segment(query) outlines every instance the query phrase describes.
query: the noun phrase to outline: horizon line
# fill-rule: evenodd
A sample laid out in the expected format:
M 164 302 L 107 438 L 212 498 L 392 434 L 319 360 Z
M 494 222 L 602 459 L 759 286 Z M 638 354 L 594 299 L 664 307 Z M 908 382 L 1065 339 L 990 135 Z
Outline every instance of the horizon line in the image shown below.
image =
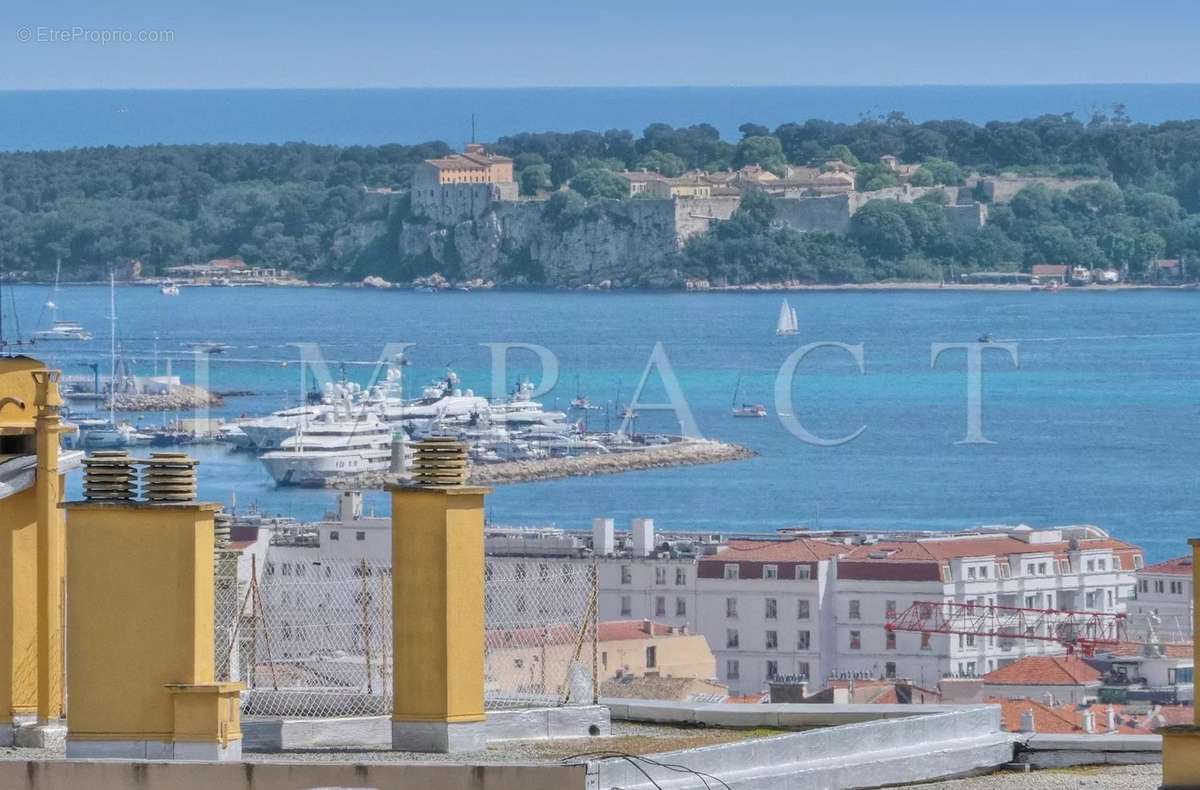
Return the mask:
M 0 93 L 145 92 L 320 91 L 503 91 L 638 90 L 695 89 L 890 89 L 955 88 L 988 89 L 1029 88 L 1120 87 L 1200 87 L 1200 81 L 1161 82 L 1157 81 L 1135 81 L 1131 82 L 1038 82 L 1016 83 L 947 83 L 815 84 L 785 83 L 765 84 L 672 84 L 616 85 L 548 85 L 474 86 L 465 85 L 353 86 L 255 86 L 131 87 L 44 87 L 28 88 L 14 87 L 0 88 Z

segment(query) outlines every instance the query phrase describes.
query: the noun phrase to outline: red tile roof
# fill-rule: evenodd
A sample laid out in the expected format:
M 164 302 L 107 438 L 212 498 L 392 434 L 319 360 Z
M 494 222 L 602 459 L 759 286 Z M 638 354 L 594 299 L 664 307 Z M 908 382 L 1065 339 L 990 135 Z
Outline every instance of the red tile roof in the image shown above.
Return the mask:
M 526 647 L 544 643 L 553 644 L 574 643 L 579 637 L 580 625 L 572 623 L 561 623 L 544 626 L 504 629 L 488 629 L 486 633 L 487 644 L 491 647 Z M 596 639 L 600 642 L 649 639 L 650 635 L 644 629 L 644 620 L 620 620 L 599 622 Z M 653 636 L 658 637 L 676 635 L 685 636 L 679 633 L 671 634 L 671 626 L 659 623 L 652 623 Z M 689 636 L 695 633 L 690 631 Z
M 811 562 L 830 558 L 848 551 L 848 547 L 805 538 L 799 538 L 788 540 L 730 540 L 726 550 L 705 558 L 701 561 L 738 562 Z
M 984 700 L 986 703 L 999 704 L 1001 708 L 1002 729 L 1009 732 L 1018 732 L 1022 730 L 1022 715 L 1032 710 L 1034 719 L 1033 723 L 1035 732 L 1061 734 L 1082 733 L 1083 729 L 1073 708 L 1069 706 L 1057 708 L 1030 699 L 1006 699 L 991 697 Z
M 1030 656 L 988 673 L 983 678 L 985 685 L 1027 685 L 1072 686 L 1095 684 L 1100 682 L 1102 676 L 1099 670 L 1081 659 L 1073 656 Z
M 1147 566 L 1142 569 L 1143 573 L 1165 574 L 1178 575 L 1192 575 L 1194 569 L 1192 555 L 1174 558 L 1153 565 Z
M 1146 644 L 1138 642 L 1121 642 L 1111 648 L 1104 649 L 1103 653 L 1117 657 L 1139 657 L 1145 655 Z M 1181 644 L 1160 644 L 1159 648 L 1165 657 L 1176 658 L 1193 658 L 1193 645 L 1189 643 Z

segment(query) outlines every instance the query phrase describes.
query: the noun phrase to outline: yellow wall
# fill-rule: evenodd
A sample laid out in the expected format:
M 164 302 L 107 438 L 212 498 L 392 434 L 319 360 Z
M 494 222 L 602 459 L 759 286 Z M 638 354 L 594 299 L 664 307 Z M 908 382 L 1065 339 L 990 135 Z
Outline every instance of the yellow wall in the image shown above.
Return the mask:
M 37 692 L 36 616 L 37 612 L 36 579 L 36 513 L 35 490 L 31 488 L 0 501 L 0 720 L 7 720 L 12 713 L 29 714 L 36 710 Z
M 407 488 L 393 490 L 393 521 L 394 671 L 395 685 L 393 718 L 398 721 L 466 722 L 484 719 L 484 585 L 483 502 L 487 489 L 463 486 L 448 488 Z
M 67 505 L 68 597 L 67 649 L 69 716 L 69 738 L 102 737 L 136 739 L 170 739 L 175 712 L 167 683 L 205 683 L 213 680 L 213 506 L 170 506 L 124 503 L 74 503 Z
M 0 404 L 0 431 L 14 427 L 33 429 L 36 412 L 34 402 L 36 391 L 34 380 L 30 373 L 39 370 L 44 370 L 46 366 L 39 361 L 26 357 L 2 357 L 0 361 L 0 400 L 13 399 Z

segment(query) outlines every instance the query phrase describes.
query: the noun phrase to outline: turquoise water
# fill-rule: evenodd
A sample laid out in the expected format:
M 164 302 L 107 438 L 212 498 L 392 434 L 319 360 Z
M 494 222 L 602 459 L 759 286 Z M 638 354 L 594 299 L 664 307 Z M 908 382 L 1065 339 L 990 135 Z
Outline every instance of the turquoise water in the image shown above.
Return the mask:
M 1200 293 L 1180 291 L 1072 292 L 802 292 L 787 296 L 799 314 L 801 335 L 782 339 L 773 334 L 779 294 L 579 293 L 485 292 L 429 294 L 342 289 L 186 289 L 180 298 L 162 297 L 155 288 L 127 288 L 117 291 L 121 342 L 142 373 L 151 372 L 156 334 L 161 360 L 174 355 L 177 372 L 192 377 L 181 343 L 214 339 L 234 347 L 213 361 L 211 386 L 218 390 L 251 389 L 255 396 L 229 399 L 224 414 L 259 413 L 280 407 L 301 389 L 293 342 L 317 342 L 332 365 L 348 361 L 347 376 L 364 382 L 385 342 L 411 342 L 410 392 L 452 364 L 467 386 L 486 393 L 491 379 L 487 341 L 542 344 L 559 356 L 559 385 L 541 400 L 564 408 L 576 392 L 576 377 L 594 402 L 629 400 L 656 341 L 661 340 L 702 433 L 753 447 L 760 457 L 743 462 L 502 487 L 488 500 L 494 520 L 585 528 L 593 516 L 654 517 L 663 528 L 756 532 L 800 524 L 825 527 L 950 529 L 986 523 L 1023 522 L 1038 526 L 1089 521 L 1145 546 L 1151 559 L 1181 553 L 1200 520 L 1197 481 L 1200 441 Z M 333 498 L 323 491 L 276 490 L 257 462 L 218 447 L 199 447 L 203 496 L 310 518 L 322 514 Z M 864 345 L 865 375 L 841 352 L 819 350 L 805 362 L 793 388 L 795 415 L 815 434 L 834 437 L 867 425 L 861 437 L 840 447 L 815 447 L 796 440 L 776 420 L 773 390 L 777 371 L 789 353 L 806 343 L 825 340 Z M 995 445 L 959 445 L 966 431 L 965 354 L 951 351 L 931 370 L 930 343 L 972 341 L 984 332 L 1019 344 L 1020 367 L 996 351 L 985 358 L 984 433 Z M 107 360 L 107 288 L 65 287 L 58 298 L 65 318 L 82 321 L 97 338 L 58 352 L 37 351 L 74 375 L 90 375 L 81 362 Z M 13 292 L 24 332 L 34 324 L 50 289 L 19 285 Z M 740 374 L 742 399 L 767 403 L 772 416 L 765 420 L 733 420 L 728 409 Z M 533 355 L 513 353 L 508 378 L 540 375 Z M 662 400 L 663 388 L 654 375 L 643 399 Z M 642 428 L 672 428 L 662 416 L 645 419 Z M 6 297 L 6 331 L 14 329 Z
M 1123 102 L 1133 120 L 1150 123 L 1192 116 L 1200 102 L 1200 85 L 1082 85 L 829 87 L 825 86 L 469 89 L 0 91 L 0 151 L 103 145 L 144 145 L 178 143 L 302 141 L 345 145 L 443 141 L 457 147 L 470 139 L 470 119 L 474 114 L 481 141 L 519 132 L 627 129 L 639 134 L 649 123 L 664 122 L 677 126 L 710 122 L 727 139 L 739 139 L 738 125 L 750 121 L 770 126 L 813 118 L 847 122 L 903 110 L 915 121 L 956 118 L 981 123 L 1071 112 L 1083 120 Z

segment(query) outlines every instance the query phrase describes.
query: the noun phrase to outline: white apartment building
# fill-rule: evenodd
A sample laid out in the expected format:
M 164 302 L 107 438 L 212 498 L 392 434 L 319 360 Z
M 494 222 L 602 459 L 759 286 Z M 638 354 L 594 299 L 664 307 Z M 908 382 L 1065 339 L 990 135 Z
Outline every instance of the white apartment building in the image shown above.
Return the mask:
M 804 676 L 815 691 L 838 676 L 906 678 L 924 687 L 935 686 L 944 675 L 981 676 L 1025 656 L 1063 653 L 1058 642 L 980 636 L 887 632 L 888 612 L 902 612 L 918 601 L 1122 613 L 1144 580 L 1155 591 L 1154 577 L 1143 574 L 1141 550 L 1089 525 L 1056 528 L 988 527 L 957 533 L 847 533 L 795 531 L 767 538 L 723 540 L 719 535 L 657 535 L 650 519 L 636 519 L 627 533 L 617 536 L 611 519 L 595 519 L 591 535 L 544 528 L 525 530 L 488 527 L 487 548 L 493 572 L 534 580 L 568 572 L 577 579 L 595 563 L 599 582 L 600 620 L 649 620 L 671 626 L 686 626 L 705 636 L 717 660 L 717 675 L 736 695 L 761 692 L 771 677 Z M 390 557 L 390 521 L 363 516 L 354 496 L 343 495 L 338 520 L 318 524 L 319 550 L 272 546 L 268 556 L 276 573 L 289 555 L 385 561 Z M 1184 575 L 1163 570 L 1163 596 L 1169 598 Z M 1151 605 L 1144 591 L 1132 605 Z
M 1191 642 L 1194 619 L 1193 561 L 1191 556 L 1183 556 L 1143 568 L 1136 574 L 1136 594 L 1128 604 L 1131 637 L 1148 640 L 1151 633 L 1164 643 L 1179 643 Z

